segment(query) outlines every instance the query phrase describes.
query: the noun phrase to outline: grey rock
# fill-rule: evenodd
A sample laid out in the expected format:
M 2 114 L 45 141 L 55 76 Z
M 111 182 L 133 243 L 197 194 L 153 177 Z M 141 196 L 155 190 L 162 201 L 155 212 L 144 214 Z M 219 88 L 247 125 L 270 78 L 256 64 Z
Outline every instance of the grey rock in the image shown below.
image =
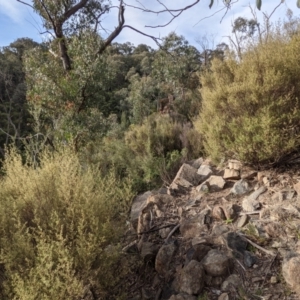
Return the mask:
M 226 293 L 222 293 L 218 298 L 218 300 L 229 300 L 230 299 L 228 294 Z
M 229 159 L 228 164 L 229 169 L 237 170 L 238 171 L 242 169 L 242 163 L 240 161 L 236 160 L 230 160 Z
M 240 228 L 244 227 L 247 223 L 249 218 L 247 215 L 242 215 L 240 219 L 238 220 L 237 227 Z
M 235 195 L 242 195 L 248 193 L 251 189 L 247 180 L 243 179 L 237 181 L 232 188 L 230 192 Z
M 244 198 L 242 202 L 242 207 L 244 211 L 249 212 L 257 210 L 261 207 L 261 205 L 257 200 L 251 199 L 250 200 L 247 196 L 247 198 Z
M 259 188 L 251 194 L 248 197 L 249 200 L 256 200 L 260 195 L 266 191 L 267 191 L 267 187 L 263 186 L 262 186 Z
M 137 229 L 138 219 L 141 214 L 142 210 L 146 207 L 148 197 L 152 195 L 152 191 L 148 191 L 144 193 L 135 197 L 132 204 L 130 215 L 130 220 L 132 225 L 135 230 Z
M 226 182 L 221 176 L 217 176 L 213 175 L 206 181 L 209 185 L 210 189 L 210 191 L 216 192 L 219 191 L 223 189 L 226 183 Z
M 173 183 L 174 183 L 183 187 L 188 188 L 192 186 L 197 186 L 199 183 L 201 179 L 201 177 L 198 173 L 197 175 L 197 169 L 196 169 L 191 166 L 187 164 L 183 164 L 179 170 L 175 178 L 174 177 Z
M 188 250 L 186 254 L 186 262 L 188 263 L 192 260 L 197 260 L 195 261 L 201 262 L 201 261 L 207 254 L 211 249 L 212 248 L 206 245 L 200 244 L 196 244 L 198 245 L 195 245 Z
M 298 255 L 293 257 L 289 259 L 284 261 L 282 265 L 282 270 L 283 276 L 288 285 L 299 295 L 300 295 L 300 267 L 299 269 L 300 263 L 300 256 Z
M 207 225 L 204 224 L 205 219 L 204 221 L 203 217 L 199 219 L 199 216 L 198 216 L 191 219 L 182 219 L 181 221 L 180 228 L 180 232 L 183 237 L 183 238 L 187 239 L 190 238 L 199 237 L 205 232 L 207 232 L 208 228 L 207 229 Z
M 155 269 L 161 276 L 166 277 L 170 274 L 172 270 L 170 270 L 170 265 L 174 255 L 177 249 L 175 242 L 165 245 L 161 246 L 156 256 L 155 263 Z
M 212 216 L 217 220 L 226 220 L 226 217 L 222 208 L 223 207 L 218 206 L 214 206 L 212 213 Z
M 296 185 L 295 183 L 293 187 L 295 191 L 296 191 L 299 196 L 300 194 L 300 181 L 296 183 Z
M 213 173 L 213 171 L 211 167 L 212 166 L 206 165 L 201 165 L 199 169 L 198 168 L 197 173 L 200 177 L 200 182 L 202 182 L 209 178 Z
M 236 211 L 235 213 L 234 205 L 231 203 L 227 203 L 222 206 L 225 216 L 227 220 L 234 220 L 236 216 Z
M 148 262 L 154 260 L 158 251 L 158 247 L 157 245 L 150 242 L 143 242 L 141 246 L 141 256 L 145 262 Z
M 245 266 L 249 268 L 253 266 L 256 262 L 257 260 L 255 256 L 255 255 L 248 251 L 244 251 L 244 262 Z
M 239 170 L 231 169 L 226 168 L 224 171 L 224 172 L 223 178 L 225 179 L 232 180 L 236 180 L 240 179 L 240 172 Z
M 208 182 L 204 182 L 202 183 L 196 187 L 196 191 L 205 193 L 209 193 L 210 189 L 209 183 Z
M 199 294 L 202 290 L 204 286 L 204 276 L 205 278 L 204 271 L 202 265 L 198 261 L 192 260 L 182 269 L 180 280 L 180 290 L 190 295 L 194 295 Z
M 190 164 L 193 168 L 198 169 L 200 168 L 204 161 L 203 158 L 199 158 L 191 162 L 191 164 Z
M 214 250 L 210 250 L 203 260 L 202 262 L 205 270 L 209 275 L 214 276 L 222 276 L 228 273 L 231 268 L 232 268 L 232 262 L 230 258 L 226 256 L 226 254 L 218 250 L 212 249 Z
M 172 295 L 170 299 L 169 297 L 169 300 L 197 300 L 197 297 L 195 296 L 190 295 L 182 293 L 177 295 Z
M 248 244 L 247 241 L 243 240 L 239 235 L 234 232 L 230 232 L 223 234 L 224 239 L 228 247 L 237 253 L 243 253 L 246 249 Z
M 235 274 L 231 274 L 233 275 L 228 276 L 222 284 L 221 286 L 221 290 L 224 291 L 230 291 L 232 287 L 237 288 L 241 286 L 242 285 L 242 281 L 239 275 Z

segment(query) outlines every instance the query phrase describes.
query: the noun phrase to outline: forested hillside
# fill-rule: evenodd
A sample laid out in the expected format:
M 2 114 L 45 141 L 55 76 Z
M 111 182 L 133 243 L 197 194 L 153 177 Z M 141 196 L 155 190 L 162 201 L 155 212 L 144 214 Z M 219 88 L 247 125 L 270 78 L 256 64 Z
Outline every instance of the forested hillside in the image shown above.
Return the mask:
M 173 32 L 163 38 L 156 50 L 144 44 L 136 46 L 130 42 L 122 44 L 104 38 L 94 29 L 94 13 L 105 10 L 96 0 L 77 15 L 66 17 L 66 13 L 73 10 L 71 0 L 69 6 L 38 5 L 39 1 L 35 1 L 34 9 L 43 17 L 45 29 L 54 31 L 53 37 L 47 42 L 39 44 L 27 38 L 19 39 L 0 50 L 0 150 L 1 158 L 0 207 L 0 299 L 128 299 L 126 277 L 139 264 L 131 257 L 120 253 L 120 242 L 126 229 L 129 209 L 133 197 L 142 191 L 168 186 L 182 163 L 203 156 L 209 156 L 217 163 L 228 158 L 235 158 L 256 166 L 267 167 L 280 164 L 299 153 L 300 139 L 300 86 L 300 44 L 299 21 L 289 10 L 286 22 L 272 24 L 267 16 L 263 25 L 254 19 L 237 18 L 233 24 L 233 33 L 227 42 L 210 48 L 200 41 L 198 47 L 193 46 L 183 37 Z

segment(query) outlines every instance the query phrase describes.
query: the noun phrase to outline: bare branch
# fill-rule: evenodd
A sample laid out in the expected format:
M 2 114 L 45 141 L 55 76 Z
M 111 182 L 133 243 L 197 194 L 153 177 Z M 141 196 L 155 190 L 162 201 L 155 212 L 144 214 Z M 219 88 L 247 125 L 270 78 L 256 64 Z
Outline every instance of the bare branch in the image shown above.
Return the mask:
M 25 2 L 20 0 L 16 0 L 16 1 L 28 6 L 32 8 L 33 10 L 33 6 Z
M 158 40 L 162 40 L 161 39 L 147 34 L 129 25 L 124 25 L 123 28 L 128 27 L 126 28 L 130 28 L 130 29 L 135 31 L 139 33 L 152 39 L 159 47 L 161 46 L 159 42 L 158 41 Z
M 118 20 L 118 25 L 115 29 L 108 37 L 101 47 L 99 49 L 96 54 L 98 55 L 103 53 L 104 51 L 121 32 L 124 26 L 125 20 L 124 16 L 125 8 L 123 4 L 123 0 L 120 1 Z

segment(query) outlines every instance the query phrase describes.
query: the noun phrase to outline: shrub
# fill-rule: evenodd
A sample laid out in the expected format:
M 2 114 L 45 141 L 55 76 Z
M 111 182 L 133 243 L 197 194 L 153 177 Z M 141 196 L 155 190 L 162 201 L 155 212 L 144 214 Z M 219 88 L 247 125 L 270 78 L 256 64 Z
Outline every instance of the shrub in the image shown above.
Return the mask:
M 33 168 L 29 161 L 24 165 L 20 156 L 13 149 L 8 155 L 4 163 L 4 175 L 0 183 L 0 223 L 1 299 L 19 299 L 23 300 L 40 299 L 81 299 L 88 293 L 92 293 L 101 299 L 118 298 L 115 288 L 120 279 L 129 268 L 124 264 L 119 264 L 120 259 L 118 246 L 118 241 L 123 231 L 126 214 L 133 195 L 129 181 L 125 179 L 119 181 L 112 171 L 103 177 L 97 169 L 88 166 L 82 167 L 77 156 L 70 150 L 66 148 L 52 154 L 45 151 L 41 154 L 39 168 Z
M 189 159 L 197 157 L 202 154 L 202 141 L 199 133 L 193 128 L 191 124 L 182 122 L 178 122 L 167 115 L 159 115 L 155 114 L 144 120 L 143 125 L 132 125 L 125 135 L 125 143 L 134 154 L 139 165 L 145 175 L 145 181 L 150 182 L 156 178 L 160 178 L 169 183 L 182 162 Z
M 196 123 L 196 127 L 203 136 L 206 151 L 213 159 L 218 160 L 223 157 L 235 157 L 250 163 L 256 163 L 277 162 L 284 156 L 297 149 L 300 144 L 300 104 L 299 100 L 300 94 L 300 54 L 299 50 L 300 44 L 300 34 L 289 35 L 287 31 L 281 29 L 269 34 L 268 38 L 257 44 L 248 48 L 243 55 L 241 61 L 237 61 L 233 55 L 229 56 L 223 61 L 215 59 L 212 63 L 211 70 L 205 72 L 201 79 L 202 87 L 201 91 L 203 100 L 200 116 Z

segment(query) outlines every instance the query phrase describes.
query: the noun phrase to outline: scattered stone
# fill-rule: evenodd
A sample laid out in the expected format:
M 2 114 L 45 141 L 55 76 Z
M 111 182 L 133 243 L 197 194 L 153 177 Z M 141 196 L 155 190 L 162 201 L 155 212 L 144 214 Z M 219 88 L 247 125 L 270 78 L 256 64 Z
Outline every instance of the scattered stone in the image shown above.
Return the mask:
M 236 180 L 240 179 L 240 172 L 239 170 L 231 169 L 225 169 L 224 172 L 223 178 L 225 179 L 232 180 Z
M 130 253 L 134 253 L 138 252 L 138 248 L 137 245 L 138 241 L 136 240 L 132 242 L 126 246 L 122 248 L 122 252 Z
M 142 299 L 145 300 L 149 300 L 154 298 L 155 296 L 152 291 L 143 287 L 142 290 Z
M 226 293 L 222 293 L 218 298 L 218 300 L 229 300 L 229 295 Z
M 276 284 L 278 281 L 277 277 L 275 276 L 271 276 L 270 281 L 271 284 Z
M 214 206 L 212 213 L 213 218 L 217 219 L 218 220 L 226 220 L 226 217 L 223 210 L 220 206 Z
M 254 277 L 251 279 L 252 283 L 256 283 L 259 282 L 264 281 L 264 278 L 260 277 Z
M 202 183 L 196 187 L 196 189 L 198 192 L 209 193 L 209 189 L 210 187 L 208 182 L 204 182 Z
M 285 260 L 282 265 L 282 270 L 283 276 L 285 280 L 291 287 L 296 293 L 300 294 L 300 267 L 299 269 L 300 261 L 300 256 L 298 255 L 293 257 L 292 256 L 289 260 Z
M 130 220 L 132 225 L 135 230 L 137 229 L 138 219 L 141 214 L 141 213 L 146 206 L 148 197 L 152 195 L 152 191 L 148 191 L 135 197 L 132 204 L 131 209 L 130 216 Z
M 224 187 L 226 183 L 226 182 L 221 176 L 217 176 L 213 175 L 205 182 L 208 182 L 210 187 L 210 191 L 216 192 L 222 190 Z
M 228 273 L 232 266 L 232 263 L 229 257 L 228 257 L 222 252 L 218 250 L 212 249 L 214 250 L 210 250 L 203 260 L 203 266 L 205 270 L 209 275 L 214 276 L 222 276 Z
M 257 260 L 254 254 L 248 251 L 244 251 L 243 253 L 244 257 L 244 263 L 246 267 L 250 268 L 255 264 Z
M 200 237 L 194 237 L 192 241 L 192 246 L 198 245 L 199 244 L 203 244 L 207 243 L 207 239 Z
M 141 256 L 145 262 L 148 262 L 154 260 L 158 251 L 158 245 L 154 244 L 150 242 L 143 242 L 141 246 Z
M 230 291 L 232 287 L 237 288 L 242 285 L 242 281 L 239 275 L 235 274 L 231 274 L 233 275 L 228 276 L 222 284 L 221 286 L 221 290 L 224 291 Z
M 280 224 L 275 222 L 271 222 L 264 226 L 264 229 L 269 236 L 274 237 L 278 237 L 282 235 L 283 234 L 283 230 L 281 225 Z
M 251 189 L 247 180 L 243 179 L 237 181 L 232 188 L 230 192 L 235 195 L 242 195 L 248 193 Z
M 201 165 L 197 172 L 197 173 L 200 177 L 200 181 L 198 182 L 202 182 L 209 178 L 213 173 L 213 172 L 212 168 L 208 165 Z
M 256 200 L 260 195 L 266 191 L 267 191 L 267 187 L 263 186 L 259 187 L 258 189 L 248 196 L 248 199 L 252 200 Z
M 256 177 L 257 177 L 257 171 L 250 170 L 250 171 L 243 172 L 241 175 L 242 180 L 243 179 L 247 179 L 250 180 Z
M 204 276 L 205 278 L 204 271 L 202 265 L 198 261 L 192 260 L 188 263 L 188 265 L 184 267 L 181 273 L 180 282 L 180 290 L 190 295 L 192 295 L 199 294 L 202 290 L 204 286 Z
M 196 169 L 191 166 L 187 164 L 183 164 L 179 170 L 174 180 L 172 181 L 176 184 L 186 188 L 190 188 L 189 187 L 198 185 L 201 179 L 201 177 L 198 173 L 197 175 L 197 169 Z
M 159 233 L 162 239 L 166 239 L 169 234 L 171 230 L 171 228 L 167 227 L 168 228 L 163 228 L 159 230 Z
M 249 199 L 248 197 L 246 198 L 242 201 L 242 207 L 244 211 L 249 212 L 257 210 L 261 207 L 261 205 L 258 201 L 251 199 Z
M 235 210 L 234 209 L 234 205 L 231 203 L 227 203 L 229 204 L 226 204 L 222 206 L 225 216 L 227 220 L 234 220 L 236 216 Z
M 293 187 L 297 194 L 300 195 L 300 182 L 299 180 L 296 184 L 295 183 Z
M 240 236 L 234 232 L 228 232 L 223 235 L 224 239 L 226 242 L 228 247 L 234 251 L 237 252 L 242 253 L 246 250 L 248 243 Z
M 228 168 L 231 169 L 236 170 L 238 171 L 242 169 L 242 163 L 240 161 L 236 160 L 229 160 L 228 163 Z
M 171 244 L 164 245 L 160 248 L 156 256 L 155 265 L 155 269 L 158 273 L 164 277 L 168 277 L 166 276 L 170 274 L 170 264 L 177 248 L 176 243 L 174 242 L 169 243 Z
M 206 245 L 200 244 L 196 244 L 198 245 L 195 245 L 187 251 L 186 258 L 187 262 L 190 262 L 191 260 L 195 260 L 199 262 L 204 258 L 211 249 L 212 248 Z
M 197 297 L 195 296 L 184 294 L 179 294 L 177 295 L 172 295 L 170 299 L 169 297 L 169 300 L 197 300 Z
M 213 287 L 220 287 L 220 285 L 221 285 L 223 281 L 223 277 L 219 276 L 215 277 L 212 277 L 211 284 Z
M 200 224 L 202 225 L 206 224 L 210 224 L 211 222 L 211 210 L 209 209 L 205 209 L 201 211 L 198 217 L 199 219 Z
M 191 166 L 196 169 L 199 169 L 203 163 L 204 161 L 202 157 L 200 158 L 199 158 L 195 160 L 191 163 Z
M 213 228 L 212 229 L 212 235 L 219 236 L 220 236 L 225 233 L 229 231 L 228 225 L 227 227 L 225 224 L 215 224 Z
M 247 215 L 242 215 L 239 220 L 237 224 L 237 227 L 240 228 L 244 227 L 247 223 L 249 218 L 248 217 Z
M 207 225 L 203 224 L 203 217 L 202 219 L 198 216 L 191 219 L 182 219 L 180 226 L 180 232 L 182 236 L 186 239 L 191 238 L 198 237 L 202 234 L 208 230 Z

